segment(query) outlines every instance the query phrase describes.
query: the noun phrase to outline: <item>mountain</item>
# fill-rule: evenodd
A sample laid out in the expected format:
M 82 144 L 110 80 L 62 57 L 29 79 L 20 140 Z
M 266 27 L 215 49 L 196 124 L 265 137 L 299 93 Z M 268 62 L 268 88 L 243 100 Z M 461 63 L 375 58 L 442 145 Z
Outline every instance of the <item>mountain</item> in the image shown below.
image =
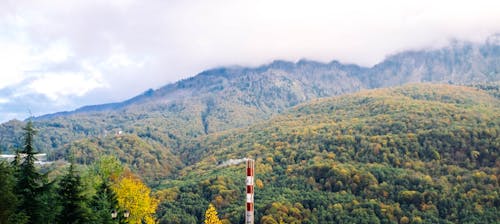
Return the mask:
M 180 171 L 180 175 L 174 180 L 165 180 L 158 193 L 163 201 L 158 212 L 162 223 L 191 222 L 195 223 L 202 220 L 206 203 L 214 203 L 222 218 L 234 223 L 243 223 L 245 188 L 245 165 L 225 165 L 227 161 L 237 161 L 243 158 L 256 158 L 255 201 L 256 220 L 262 223 L 499 223 L 498 213 L 500 185 L 498 178 L 499 171 L 500 127 L 500 100 L 482 90 L 468 87 L 439 84 L 414 84 L 401 87 L 367 90 L 338 97 L 319 99 L 296 107 L 265 122 L 246 128 L 210 134 L 186 146 L 184 155 L 194 162 Z
M 35 144 L 38 149 L 49 153 L 49 159 L 59 159 L 67 156 L 63 152 L 75 142 L 95 139 L 91 141 L 115 141 L 111 138 L 121 133 L 150 145 L 142 148 L 147 155 L 150 148 L 165 151 L 161 156 L 153 157 L 157 159 L 173 156 L 172 160 L 186 164 L 193 163 L 185 150 L 192 142 L 207 135 L 224 131 L 247 127 L 262 122 L 288 110 L 296 105 L 316 99 L 356 92 L 367 89 L 395 86 L 411 82 L 453 83 L 460 84 L 478 84 L 491 83 L 500 80 L 500 43 L 490 40 L 482 44 L 458 42 L 441 49 L 403 52 L 389 57 L 382 62 L 370 68 L 333 61 L 329 63 L 301 60 L 297 62 L 275 61 L 267 65 L 251 68 L 234 66 L 207 70 L 191 78 L 167 85 L 157 90 L 149 90 L 133 98 L 123 102 L 83 107 L 74 111 L 58 113 L 34 118 L 35 124 L 39 131 Z M 0 151 L 11 152 L 22 145 L 20 135 L 23 122 L 15 120 L 0 124 Z M 175 165 L 166 169 L 170 171 L 177 170 Z M 107 148 L 99 152 L 110 152 Z M 124 150 L 119 147 L 115 150 Z
M 500 68 L 499 64 L 500 60 L 500 47 L 499 42 L 492 37 L 484 45 L 477 45 L 455 41 L 450 46 L 440 49 L 429 51 L 410 51 L 388 57 L 387 59 L 371 68 L 369 72 L 364 77 L 364 81 L 369 87 L 374 88 L 400 85 L 405 83 L 426 82 L 462 84 L 460 85 L 485 82 L 498 81 L 499 79 Z
M 449 47 L 433 50 L 409 51 L 390 56 L 382 62 L 370 68 L 333 61 L 329 63 L 301 60 L 296 63 L 284 61 L 275 61 L 270 64 L 254 68 L 236 67 L 219 68 L 205 71 L 191 78 L 167 85 L 157 90 L 149 90 L 142 94 L 124 102 L 83 107 L 74 111 L 41 116 L 37 120 L 46 120 L 50 118 L 78 114 L 105 113 L 130 110 L 148 112 L 152 111 L 169 112 L 190 112 L 196 114 L 190 119 L 199 119 L 203 129 L 194 131 L 205 134 L 235 127 L 242 127 L 303 102 L 318 98 L 341 95 L 367 89 L 395 86 L 411 83 L 429 82 L 436 83 L 452 83 L 462 85 L 500 81 L 500 44 L 492 37 L 483 44 L 477 44 L 461 42 L 453 42 Z
M 193 77 L 155 89 L 150 89 L 139 95 L 123 102 L 86 106 L 79 109 L 32 118 L 38 132 L 34 140 L 35 149 L 47 153 L 48 160 L 63 160 L 73 157 L 78 164 L 92 165 L 99 156 L 112 155 L 151 187 L 161 204 L 156 214 L 160 223 L 201 223 L 207 204 L 213 203 L 225 223 L 242 223 L 244 218 L 245 178 L 244 166 L 236 162 L 252 157 L 256 160 L 255 199 L 256 220 L 261 223 L 499 223 L 500 193 L 500 34 L 480 44 L 455 41 L 444 48 L 406 51 L 390 56 L 371 68 L 334 61 L 327 63 L 305 60 L 291 62 L 278 60 L 258 67 L 223 67 L 204 71 Z M 23 121 L 13 120 L 0 125 L 0 151 L 10 153 L 22 147 Z M 56 170 L 49 175 L 57 176 L 65 162 L 59 162 L 45 168 Z
M 163 103 L 181 99 L 203 96 L 212 93 L 219 95 L 226 95 L 233 93 L 254 96 L 258 99 L 238 99 L 245 103 L 254 104 L 264 111 L 269 110 L 273 111 L 280 110 L 290 105 L 279 103 L 268 103 L 258 101 L 261 99 L 269 101 L 283 100 L 289 94 L 288 104 L 294 105 L 312 98 L 338 95 L 363 89 L 367 89 L 401 85 L 407 83 L 415 83 L 426 82 L 464 84 L 482 83 L 499 81 L 500 62 L 500 34 L 489 38 L 484 44 L 478 44 L 454 41 L 449 46 L 439 49 L 431 50 L 407 51 L 390 56 L 380 63 L 370 68 L 349 64 L 343 64 L 337 61 L 326 63 L 305 60 L 301 60 L 296 63 L 278 60 L 266 65 L 254 68 L 238 67 L 224 67 L 205 71 L 192 78 L 168 85 L 156 91 L 151 89 L 142 94 L 124 102 L 84 107 L 71 112 L 53 114 L 39 117 L 42 119 L 48 116 L 54 116 L 108 110 L 113 110 L 160 99 Z M 270 88 L 276 88 L 284 95 L 277 94 L 278 98 L 268 96 Z

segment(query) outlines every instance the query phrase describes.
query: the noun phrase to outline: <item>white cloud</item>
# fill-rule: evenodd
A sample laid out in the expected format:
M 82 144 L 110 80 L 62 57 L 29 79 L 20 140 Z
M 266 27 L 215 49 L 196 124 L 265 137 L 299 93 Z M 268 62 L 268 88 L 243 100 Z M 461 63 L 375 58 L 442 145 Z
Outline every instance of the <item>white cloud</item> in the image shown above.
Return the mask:
M 20 0 L 0 2 L 0 88 L 15 87 L 14 93 L 18 96 L 40 93 L 53 100 L 61 102 L 65 97 L 77 96 L 83 102 L 103 102 L 99 99 L 123 100 L 150 88 L 154 88 L 195 74 L 211 67 L 237 64 L 253 66 L 269 62 L 275 59 L 296 60 L 303 58 L 325 61 L 337 60 L 370 66 L 382 60 L 388 55 L 404 50 L 443 46 L 452 38 L 474 41 L 481 41 L 491 34 L 500 32 L 500 0 L 444 0 L 440 1 L 430 0 L 383 0 L 377 1 L 365 0 L 340 1 L 316 0 L 305 1 L 295 0 L 215 0 L 211 1 L 195 0 L 144 1 L 132 0 L 99 1 L 95 0 L 65 0 L 43 1 Z M 96 99 L 86 99 L 102 89 L 107 93 Z M 0 98 L 11 98 L 1 94 Z
M 97 80 L 88 77 L 84 74 L 78 73 L 60 73 L 58 74 L 48 73 L 30 83 L 27 87 L 34 92 L 46 95 L 50 100 L 56 101 L 62 97 L 70 96 L 73 95 L 78 96 L 82 96 L 91 90 L 97 88 L 104 86 Z
M 107 58 L 105 62 L 100 64 L 102 67 L 107 68 L 115 69 L 124 68 L 129 68 L 131 67 L 140 68 L 144 66 L 144 61 L 135 60 L 131 58 L 130 57 L 130 56 L 126 54 L 122 47 L 115 47 L 115 49 L 110 54 Z
M 26 59 L 29 57 L 29 51 L 28 47 L 21 44 L 0 40 L 0 89 L 10 85 L 16 84 L 20 82 L 25 78 L 24 72 L 25 66 L 30 62 Z
M 36 59 L 40 64 L 49 63 L 61 63 L 67 60 L 71 55 L 72 54 L 66 42 L 59 41 L 59 42 L 50 43 L 50 44 L 47 48 L 42 50 L 39 55 L 36 55 Z

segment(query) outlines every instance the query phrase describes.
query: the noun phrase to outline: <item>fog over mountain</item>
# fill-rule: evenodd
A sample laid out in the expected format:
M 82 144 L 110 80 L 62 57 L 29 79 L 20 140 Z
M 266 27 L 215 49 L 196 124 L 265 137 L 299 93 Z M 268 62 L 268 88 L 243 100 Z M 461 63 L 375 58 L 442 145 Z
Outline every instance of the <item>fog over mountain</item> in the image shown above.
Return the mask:
M 453 42 L 450 46 L 433 50 L 408 51 L 390 56 L 385 60 L 371 67 L 365 67 L 353 64 L 345 64 L 335 61 L 324 63 L 305 59 L 295 62 L 276 60 L 269 64 L 256 67 L 244 67 L 238 66 L 218 68 L 204 71 L 196 76 L 165 86 L 156 90 L 150 89 L 143 94 L 122 102 L 92 106 L 87 106 L 74 111 L 53 114 L 40 117 L 40 119 L 71 114 L 98 111 L 114 110 L 145 105 L 156 107 L 160 105 L 169 106 L 179 103 L 188 105 L 192 102 L 200 103 L 206 108 L 209 117 L 212 108 L 227 104 L 235 103 L 250 108 L 257 113 L 270 114 L 281 111 L 297 104 L 317 98 L 340 95 L 366 89 L 395 86 L 411 83 L 429 82 L 467 85 L 472 84 L 500 81 L 500 35 L 491 36 L 484 44 L 476 44 L 468 42 Z M 227 116 L 232 116 L 230 111 Z
M 101 136 L 120 131 L 127 133 L 157 133 L 163 144 L 178 145 L 185 140 L 234 128 L 245 127 L 263 121 L 296 105 L 316 99 L 356 92 L 365 89 L 399 86 L 404 84 L 425 82 L 464 85 L 496 83 L 500 80 L 500 45 L 497 36 L 492 36 L 485 44 L 457 42 L 447 47 L 433 50 L 407 51 L 389 57 L 382 62 L 372 67 L 367 67 L 335 61 L 324 63 L 308 60 L 293 62 L 279 60 L 257 67 L 247 67 L 237 66 L 216 68 L 204 71 L 193 77 L 169 84 L 155 90 L 151 89 L 137 96 L 121 102 L 88 106 L 72 111 L 62 112 L 34 117 L 42 131 L 41 149 L 56 149 L 70 142 L 84 137 Z M 1 146 L 5 150 L 21 144 L 17 135 L 21 130 L 22 123 L 14 121 L 5 123 L 1 126 L 2 140 Z
M 149 88 L 157 89 L 166 84 L 190 77 L 203 70 L 215 67 L 237 65 L 248 67 L 255 67 L 277 59 L 296 62 L 302 58 L 327 63 L 332 60 L 370 67 L 383 61 L 386 56 L 409 50 L 437 49 L 447 45 L 452 39 L 482 43 L 492 34 L 500 32 L 500 2 L 492 0 L 462 1 L 443 0 L 438 2 L 430 0 L 412 1 L 383 0 L 379 1 L 329 1 L 323 0 L 301 1 L 291 0 L 251 1 L 237 0 L 228 2 L 224 0 L 204 1 L 166 1 L 112 0 L 103 2 L 82 0 L 41 2 L 40 1 L 0 1 L 0 101 L 0 122 L 16 118 L 24 119 L 31 114 L 35 116 L 78 108 L 82 106 L 122 101 L 132 97 Z
M 500 0 L 454 1 L 421 0 L 417 1 L 381 0 L 376 1 L 284 0 L 167 0 L 69 0 L 8 0 L 0 2 L 0 178 L 0 223 L 211 223 L 243 223 L 246 218 L 262 223 L 500 223 L 500 16 Z M 244 167 L 249 158 L 254 161 L 254 170 Z

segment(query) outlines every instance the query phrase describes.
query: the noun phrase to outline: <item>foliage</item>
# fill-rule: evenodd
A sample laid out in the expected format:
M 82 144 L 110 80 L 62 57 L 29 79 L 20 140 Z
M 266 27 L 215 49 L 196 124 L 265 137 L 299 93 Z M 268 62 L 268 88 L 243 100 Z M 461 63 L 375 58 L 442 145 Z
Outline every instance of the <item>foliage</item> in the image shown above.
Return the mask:
M 211 202 L 217 204 L 225 218 L 234 223 L 242 222 L 244 208 L 241 204 L 244 194 L 244 165 L 222 167 L 217 164 L 230 159 L 249 157 L 256 158 L 256 179 L 262 181 L 262 188 L 255 188 L 256 221 L 272 223 L 395 223 L 401 222 L 458 223 L 497 223 L 500 188 L 498 180 L 498 163 L 500 144 L 500 102 L 489 94 L 472 88 L 443 85 L 411 85 L 398 88 L 374 90 L 345 96 L 320 100 L 294 108 L 289 113 L 275 117 L 269 121 L 249 128 L 214 134 L 185 145 L 183 157 L 192 164 L 181 171 L 178 181 L 165 181 L 162 192 L 169 192 L 160 204 L 159 215 L 163 222 L 170 213 L 177 211 L 188 216 L 180 220 L 196 219 L 200 223 L 199 206 Z
M 77 162 L 81 164 L 93 164 L 98 158 L 118 158 L 120 164 L 123 164 L 134 172 L 137 172 L 150 183 L 152 183 L 172 174 L 181 164 L 177 157 L 172 154 L 169 149 L 156 143 L 148 142 L 135 135 L 129 134 L 109 137 L 103 139 L 97 138 L 86 139 L 73 142 L 65 151 L 62 151 L 60 157 L 73 152 Z M 100 167 L 100 171 L 104 176 L 115 175 L 118 171 L 119 166 L 110 167 L 114 163 L 108 164 L 109 161 L 105 161 L 102 159 L 99 161 Z
M 92 213 L 94 217 L 93 219 L 93 223 L 107 224 L 118 223 L 123 216 L 121 211 L 119 210 L 117 196 L 115 192 L 111 188 L 107 181 L 103 181 L 99 186 L 97 193 L 93 197 L 90 203 L 90 208 L 92 209 Z M 112 212 L 117 212 L 117 220 L 114 220 L 111 215 Z
M 53 154 L 54 158 L 64 158 L 73 150 L 79 163 L 86 168 L 79 185 L 85 201 L 97 218 L 90 223 L 115 223 L 125 220 L 110 220 L 109 211 L 116 209 L 121 214 L 126 210 L 130 211 L 130 223 L 154 222 L 155 210 L 159 223 L 203 223 L 207 204 L 213 204 L 220 213 L 221 223 L 242 223 L 244 219 L 245 171 L 243 164 L 222 166 L 228 159 L 254 158 L 256 162 L 255 221 L 264 223 L 498 223 L 499 194 L 500 104 L 494 89 L 489 87 L 474 88 L 444 85 L 411 85 L 403 87 L 367 91 L 339 97 L 322 99 L 298 106 L 269 120 L 250 127 L 203 135 L 203 130 L 184 135 L 178 134 L 195 126 L 204 126 L 201 120 L 168 121 L 171 115 L 158 123 L 160 112 L 135 123 L 133 128 L 122 127 L 125 133 L 81 139 L 64 145 L 64 150 Z M 56 221 L 47 214 L 59 214 L 58 206 L 48 206 L 50 202 L 56 202 L 54 188 L 33 165 L 36 176 L 34 186 L 38 217 L 45 217 L 39 223 L 52 223 Z M 30 187 L 12 189 L 9 180 L 19 187 L 22 164 L 5 170 L 2 191 L 15 190 L 19 205 L 23 201 L 20 193 L 29 191 Z M 21 211 L 22 206 L 17 206 L 8 219 L 10 223 L 28 223 L 35 217 Z M 122 162 L 157 189 L 153 197 L 149 188 L 136 176 L 123 171 Z M 80 120 L 76 119 L 71 122 L 76 138 L 85 128 L 75 128 Z M 106 122 L 94 125 L 89 120 L 81 124 L 96 128 Z M 118 117 L 112 118 L 126 122 L 133 118 Z M 170 129 L 186 123 L 187 128 Z M 204 120 L 214 124 L 208 114 Z M 67 120 L 60 120 L 62 125 L 68 125 Z M 62 136 L 49 132 L 56 138 L 69 136 Z M 210 110 L 218 110 L 215 103 Z
M 146 224 L 155 223 L 154 215 L 158 204 L 157 200 L 151 196 L 151 191 L 139 178 L 135 176 L 131 173 L 125 173 L 125 175 L 119 179 L 115 185 L 113 186 L 113 190 L 116 192 L 117 196 L 118 203 L 121 208 L 130 212 L 130 216 L 126 221 L 133 224 L 148 223 Z
M 87 206 L 85 197 L 83 193 L 84 191 L 83 186 L 81 182 L 81 178 L 74 169 L 75 168 L 72 162 L 69 167 L 68 172 L 61 180 L 59 184 L 58 194 L 60 198 L 59 200 L 61 204 L 62 209 L 58 217 L 58 222 L 63 223 L 88 223 L 91 218 L 90 210 Z
M 217 212 L 215 208 L 212 204 L 209 204 L 209 205 L 205 213 L 205 219 L 204 223 L 207 224 L 222 224 L 221 220 L 218 217 Z
M 500 81 L 496 81 L 498 82 L 488 83 L 478 83 L 471 85 L 473 87 L 478 89 L 483 90 L 487 92 L 491 95 L 499 99 L 500 99 Z
M 29 121 L 24 129 L 24 146 L 22 151 L 17 156 L 23 155 L 23 159 L 16 158 L 15 161 L 21 161 L 21 164 L 14 164 L 16 171 L 16 177 L 17 181 L 15 189 L 20 203 L 18 204 L 17 213 L 21 216 L 25 215 L 28 223 L 41 223 L 47 221 L 44 216 L 43 196 L 45 188 L 44 187 L 43 176 L 36 170 L 35 163 L 36 159 L 35 154 L 38 152 L 34 150 L 33 142 L 34 136 L 36 132 L 31 121 Z
M 0 223 L 12 223 L 8 220 L 14 215 L 16 211 L 16 207 L 18 202 L 15 193 L 14 195 L 15 178 L 14 180 L 13 169 L 5 162 L 0 160 Z

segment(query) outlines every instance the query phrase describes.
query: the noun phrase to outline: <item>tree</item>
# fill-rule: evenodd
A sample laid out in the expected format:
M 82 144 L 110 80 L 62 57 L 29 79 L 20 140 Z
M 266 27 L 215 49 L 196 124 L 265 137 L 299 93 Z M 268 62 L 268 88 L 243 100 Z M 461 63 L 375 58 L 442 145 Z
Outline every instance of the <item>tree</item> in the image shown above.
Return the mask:
M 212 204 L 209 204 L 209 206 L 205 213 L 205 224 L 222 224 L 221 220 L 218 218 L 216 209 L 215 208 Z
M 83 193 L 84 190 L 82 186 L 81 179 L 74 169 L 73 163 L 71 163 L 69 167 L 68 172 L 62 179 L 60 182 L 58 191 L 62 208 L 61 212 L 58 217 L 58 221 L 61 223 L 89 223 L 89 216 L 90 212 L 88 206 L 87 208 L 86 200 Z
M 33 138 L 36 133 L 31 120 L 30 120 L 23 129 L 25 131 L 24 136 L 24 146 L 21 154 L 25 158 L 20 159 L 18 155 L 13 165 L 20 165 L 16 170 L 17 181 L 15 190 L 20 202 L 17 209 L 17 215 L 22 216 L 23 213 L 27 217 L 28 223 L 43 223 L 43 207 L 39 197 L 43 192 L 42 183 L 43 185 L 43 176 L 36 170 L 35 165 L 36 158 L 35 156 L 36 152 L 33 145 Z
M 119 213 L 119 209 L 117 197 L 116 193 L 112 189 L 107 181 L 103 181 L 99 186 L 99 188 L 96 194 L 91 201 L 90 206 L 92 210 L 95 217 L 94 223 L 105 224 L 118 223 L 120 219 L 113 219 L 111 215 L 112 212 L 116 212 Z M 122 217 L 122 215 L 117 215 L 117 217 Z
M 151 197 L 151 190 L 137 177 L 130 172 L 126 172 L 118 181 L 112 188 L 116 193 L 118 198 L 118 203 L 121 209 L 128 211 L 130 215 L 127 220 L 128 223 L 135 224 L 139 224 L 143 223 L 149 224 L 155 223 L 154 215 L 156 211 L 158 205 L 158 201 L 154 198 Z
M 10 223 L 9 220 L 13 222 L 11 216 L 15 214 L 16 204 L 17 206 L 17 200 L 16 195 L 12 192 L 14 192 L 14 188 L 15 182 L 12 169 L 4 162 L 0 162 L 0 223 Z
M 123 166 L 117 158 L 111 155 L 103 155 L 98 158 L 95 163 L 94 166 L 96 173 L 100 175 L 103 181 L 105 181 L 111 179 L 115 179 L 122 174 L 124 170 Z

